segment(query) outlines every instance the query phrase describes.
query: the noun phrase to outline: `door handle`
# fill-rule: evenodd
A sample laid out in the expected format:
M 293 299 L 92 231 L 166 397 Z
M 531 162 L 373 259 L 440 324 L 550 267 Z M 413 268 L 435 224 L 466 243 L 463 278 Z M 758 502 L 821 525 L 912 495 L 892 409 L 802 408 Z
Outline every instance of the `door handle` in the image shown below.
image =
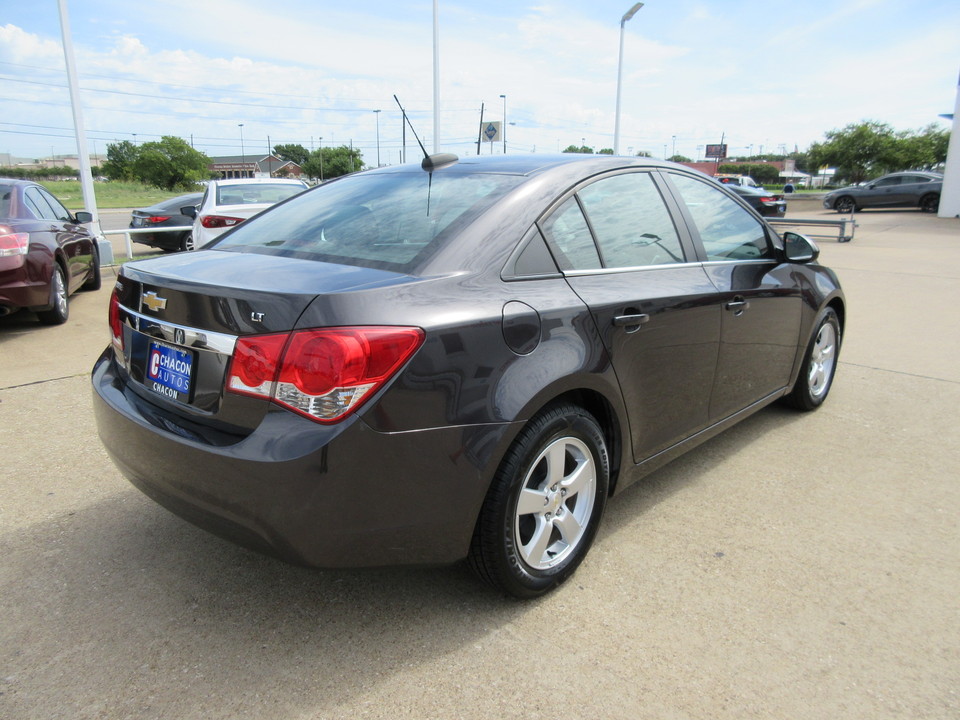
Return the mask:
M 726 303 L 725 308 L 731 311 L 736 315 L 740 315 L 750 307 L 750 303 L 742 298 L 735 298 L 734 300 Z
M 649 315 L 645 314 L 628 314 L 626 315 L 613 316 L 613 325 L 619 327 L 625 327 L 638 326 L 650 320 Z

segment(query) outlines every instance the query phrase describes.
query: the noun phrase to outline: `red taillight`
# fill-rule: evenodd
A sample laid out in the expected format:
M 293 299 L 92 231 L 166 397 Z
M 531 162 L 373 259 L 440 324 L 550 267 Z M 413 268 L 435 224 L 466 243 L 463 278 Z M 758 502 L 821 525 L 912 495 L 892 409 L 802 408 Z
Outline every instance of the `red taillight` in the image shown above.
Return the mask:
M 148 217 L 143 220 L 148 223 L 155 224 L 159 223 L 164 222 L 170 219 L 170 216 L 154 216 L 152 217 Z
M 17 232 L 12 232 L 10 227 L 0 226 L 0 257 L 18 255 L 24 255 L 28 252 L 29 242 L 29 233 Z
M 118 354 L 122 356 L 123 348 L 123 337 L 122 324 L 118 294 L 118 291 L 115 287 L 110 298 L 108 315 L 113 347 Z
M 264 397 L 318 422 L 337 422 L 355 410 L 403 366 L 423 342 L 424 332 L 418 327 L 345 327 L 239 338 L 237 343 L 227 382 L 228 390 L 235 393 Z
M 228 216 L 210 215 L 206 215 L 201 218 L 201 225 L 206 228 L 211 229 L 234 226 L 243 222 L 245 218 L 240 218 Z

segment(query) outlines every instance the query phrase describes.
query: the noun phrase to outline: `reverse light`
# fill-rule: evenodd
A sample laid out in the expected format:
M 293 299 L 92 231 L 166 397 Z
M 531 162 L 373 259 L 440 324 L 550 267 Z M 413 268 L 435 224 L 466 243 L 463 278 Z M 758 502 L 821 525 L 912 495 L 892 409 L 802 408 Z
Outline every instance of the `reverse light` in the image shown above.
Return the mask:
M 201 218 L 201 225 L 206 228 L 212 229 L 235 226 L 243 222 L 245 218 L 240 218 L 228 216 L 214 215 L 206 215 Z
M 414 327 L 362 326 L 307 330 L 267 335 L 242 337 L 238 339 L 228 375 L 227 388 L 229 392 L 265 398 L 320 423 L 338 422 L 357 409 L 399 370 L 424 342 L 424 330 Z

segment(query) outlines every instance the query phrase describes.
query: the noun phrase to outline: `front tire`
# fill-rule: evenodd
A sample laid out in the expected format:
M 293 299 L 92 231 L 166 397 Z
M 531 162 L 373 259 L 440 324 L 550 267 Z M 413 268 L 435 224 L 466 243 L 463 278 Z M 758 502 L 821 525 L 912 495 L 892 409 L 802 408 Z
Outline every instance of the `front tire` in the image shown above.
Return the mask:
M 101 269 L 99 259 L 99 252 L 95 246 L 92 251 L 92 271 L 90 276 L 81 287 L 82 290 L 91 291 L 99 290 L 102 286 Z
M 845 214 L 853 214 L 856 210 L 856 204 L 853 198 L 848 196 L 842 196 L 835 201 L 834 208 L 838 213 Z
M 535 597 L 550 591 L 571 576 L 585 556 L 596 534 L 605 505 L 609 484 L 609 457 L 603 433 L 597 421 L 583 409 L 571 404 L 559 404 L 545 410 L 529 423 L 511 447 L 498 470 L 479 516 L 469 554 L 470 567 L 484 580 L 503 592 L 519 598 Z
M 839 320 L 836 312 L 828 307 L 822 313 L 815 333 L 811 340 L 806 352 L 799 376 L 791 393 L 785 397 L 785 401 L 794 408 L 805 411 L 811 411 L 820 407 L 829 393 L 836 370 L 841 342 L 841 332 Z

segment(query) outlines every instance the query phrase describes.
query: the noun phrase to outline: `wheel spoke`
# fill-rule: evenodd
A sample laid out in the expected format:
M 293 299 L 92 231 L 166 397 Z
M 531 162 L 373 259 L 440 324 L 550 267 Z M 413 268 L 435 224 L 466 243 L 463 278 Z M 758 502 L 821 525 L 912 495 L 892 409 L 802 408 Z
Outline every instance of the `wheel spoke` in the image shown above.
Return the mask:
M 568 491 L 568 498 L 580 492 L 595 480 L 593 463 L 585 461 L 581 461 L 570 475 L 564 479 L 562 484 Z
M 545 555 L 552 535 L 553 523 L 538 516 L 536 520 L 537 525 L 529 542 L 523 546 L 522 551 L 527 561 L 533 565 L 538 566 L 545 561 Z
M 584 528 L 572 512 L 566 511 L 561 515 L 558 515 L 553 524 L 559 529 L 564 541 L 570 545 L 574 544 L 580 536 Z
M 521 491 L 516 512 L 519 516 L 542 513 L 547 503 L 547 496 L 544 491 L 534 489 L 526 488 Z
M 563 481 L 566 459 L 566 445 L 562 442 L 556 442 L 547 451 L 544 457 L 547 463 L 547 487 L 552 486 L 557 483 Z

